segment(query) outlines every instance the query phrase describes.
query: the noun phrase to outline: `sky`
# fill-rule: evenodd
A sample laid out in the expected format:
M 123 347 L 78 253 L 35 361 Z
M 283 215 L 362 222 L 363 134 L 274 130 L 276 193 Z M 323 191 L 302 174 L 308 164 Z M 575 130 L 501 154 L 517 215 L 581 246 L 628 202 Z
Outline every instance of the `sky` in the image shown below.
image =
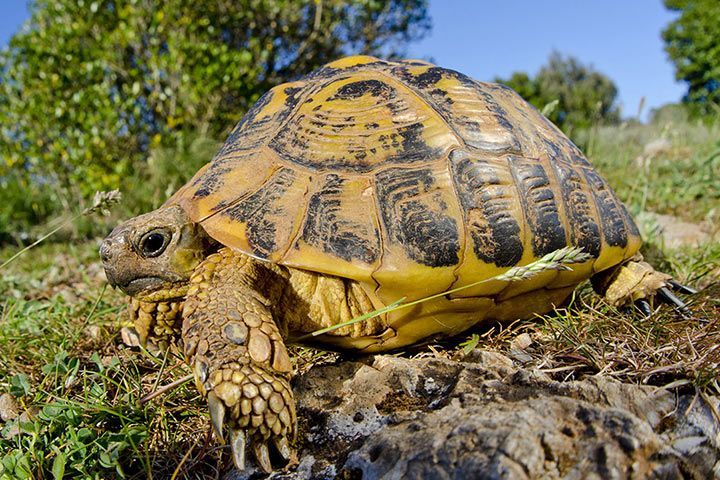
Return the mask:
M 661 0 L 430 0 L 430 14 L 434 28 L 428 36 L 408 48 L 408 57 L 431 59 L 439 65 L 460 71 L 479 80 L 491 80 L 497 77 L 509 77 L 513 71 L 524 71 L 534 75 L 545 62 L 553 50 L 575 57 L 610 77 L 618 87 L 624 117 L 636 116 L 641 99 L 645 97 L 644 119 L 651 108 L 678 101 L 686 88 L 674 80 L 674 71 L 664 52 L 660 32 L 677 15 L 665 10 Z M 0 47 L 5 46 L 12 35 L 28 17 L 27 0 L 0 0 Z

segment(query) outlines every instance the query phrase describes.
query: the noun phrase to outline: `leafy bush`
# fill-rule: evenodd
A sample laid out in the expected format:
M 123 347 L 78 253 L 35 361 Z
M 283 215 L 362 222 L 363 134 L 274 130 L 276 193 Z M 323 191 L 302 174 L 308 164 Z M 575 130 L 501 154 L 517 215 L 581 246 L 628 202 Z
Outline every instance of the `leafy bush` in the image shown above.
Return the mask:
M 684 81 L 688 88 L 684 100 L 695 113 L 706 115 L 720 112 L 720 3 L 716 0 L 664 0 L 665 6 L 672 11 L 680 13 L 678 17 L 663 30 L 662 35 L 666 45 L 665 49 L 676 68 L 675 79 Z
M 534 78 L 523 72 L 516 72 L 508 79 L 499 78 L 495 80 L 512 88 L 537 108 L 542 110 L 545 115 L 566 133 L 575 139 L 577 131 L 586 130 L 598 124 L 619 124 L 619 109 L 616 103 L 618 90 L 612 80 L 592 67 L 584 64 L 574 57 L 563 57 L 559 52 L 553 52 Z
M 0 53 L 0 179 L 20 185 L 10 195 L 20 194 L 31 182 L 57 190 L 70 206 L 100 190 L 121 188 L 147 168 L 145 162 L 154 148 L 176 147 L 188 130 L 206 132 L 209 137 L 223 138 L 245 111 L 270 87 L 306 73 L 331 60 L 350 53 L 397 55 L 407 42 L 422 37 L 428 30 L 427 0 L 328 0 L 320 1 L 262 0 L 221 1 L 209 0 L 171 0 L 156 2 L 129 0 L 37 0 L 30 3 L 31 19 L 10 41 L 8 48 Z M 32 224 L 56 210 L 30 207 L 15 198 L 21 208 L 7 221 Z

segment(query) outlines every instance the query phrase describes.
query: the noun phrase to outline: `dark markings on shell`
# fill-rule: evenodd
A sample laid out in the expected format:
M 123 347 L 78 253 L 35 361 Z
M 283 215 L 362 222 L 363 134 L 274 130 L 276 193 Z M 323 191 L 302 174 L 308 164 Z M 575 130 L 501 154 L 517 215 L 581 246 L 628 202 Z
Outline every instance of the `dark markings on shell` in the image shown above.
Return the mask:
M 630 234 L 631 235 L 637 237 L 641 236 L 638 228 L 629 212 L 624 204 L 620 202 L 621 208 L 625 216 L 625 221 Z
M 233 131 L 216 156 L 217 161 L 223 162 L 223 157 L 239 152 L 253 151 L 269 141 L 270 134 L 287 119 L 297 105 L 305 89 L 301 87 L 285 87 L 283 91 L 287 97 L 282 108 L 268 116 L 258 119 L 257 116 L 270 101 L 275 93 L 275 89 L 268 91 L 246 114 Z
M 369 231 L 361 225 L 339 215 L 344 180 L 335 174 L 328 174 L 320 190 L 316 192 L 311 196 L 301 238 L 308 244 L 326 252 L 337 256 L 347 261 L 358 260 L 368 264 L 374 263 L 378 257 L 380 248 L 376 230 Z
M 408 104 L 391 84 L 375 79 L 368 79 L 349 83 L 341 86 L 328 100 L 325 104 L 320 104 L 313 108 L 315 118 L 311 120 L 302 114 L 295 118 L 271 140 L 270 145 L 284 160 L 315 170 L 334 170 L 361 173 L 369 173 L 383 163 L 405 164 L 415 162 L 423 162 L 437 158 L 441 153 L 441 149 L 430 147 L 423 138 L 424 126 L 419 122 L 402 125 L 377 137 L 377 144 L 371 147 L 365 145 L 359 146 L 353 136 L 360 135 L 360 129 L 354 116 L 350 115 L 339 121 L 332 121 L 333 101 L 351 101 L 368 94 L 376 98 L 376 102 L 389 109 L 394 118 L 405 117 L 414 112 L 409 110 Z M 336 155 L 314 155 L 312 150 L 319 143 L 316 138 L 324 134 L 318 132 L 325 132 L 329 135 L 336 134 L 343 140 L 337 140 L 332 150 Z M 379 164 L 374 160 L 377 151 L 382 152 L 396 151 L 387 157 L 386 161 Z M 380 126 L 375 121 L 362 125 L 362 131 L 371 134 L 372 130 Z M 346 131 L 351 131 L 354 135 L 349 135 Z
M 440 194 L 435 195 L 431 193 L 437 189 L 431 170 L 427 169 L 409 169 L 393 168 L 377 173 L 376 178 L 376 186 L 382 221 L 391 243 L 401 244 L 409 258 L 419 263 L 432 267 L 454 266 L 458 263 L 458 254 L 460 246 L 458 228 L 456 220 L 447 214 L 447 207 Z
M 295 174 L 291 169 L 283 168 L 275 173 L 260 189 L 238 204 L 224 210 L 221 214 L 237 222 L 246 224 L 246 235 L 254 253 L 264 258 L 276 250 L 276 225 L 274 219 L 281 218 L 283 214 L 277 202 L 287 191 L 295 179 Z
M 451 155 L 451 162 L 454 173 L 454 181 L 465 215 L 468 231 L 474 242 L 474 251 L 477 257 L 487 263 L 493 263 L 500 267 L 513 266 L 519 262 L 523 254 L 523 245 L 520 236 L 520 228 L 512 213 L 512 201 L 509 197 L 517 193 L 513 185 L 502 184 L 493 164 L 481 159 L 472 159 L 462 152 L 454 151 Z
M 412 74 L 405 65 L 392 68 L 392 73 L 404 83 L 412 88 L 423 98 L 433 106 L 462 136 L 466 144 L 473 147 L 497 153 L 518 153 L 522 151 L 516 137 L 515 126 L 508 121 L 508 114 L 495 100 L 493 95 L 476 82 L 462 73 L 452 70 L 439 67 L 432 67 L 420 74 Z M 457 99 L 452 96 L 449 92 L 435 85 L 444 78 L 452 78 L 459 82 L 468 101 L 475 104 L 467 114 L 459 114 L 453 107 Z M 488 142 L 485 133 L 476 119 L 474 115 L 487 115 L 488 111 L 492 115 L 498 125 L 507 131 L 512 141 L 505 143 Z M 470 113 L 474 108 L 475 114 Z
M 343 100 L 345 101 L 350 100 L 357 99 L 367 94 L 384 99 L 389 99 L 396 96 L 395 89 L 386 83 L 375 79 L 369 79 L 367 80 L 361 80 L 344 85 L 332 96 L 328 98 L 328 101 Z
M 591 169 L 584 169 L 585 176 L 593 194 L 600 218 L 604 238 L 606 243 L 611 246 L 622 247 L 624 248 L 627 244 L 627 230 L 624 219 L 625 213 L 620 203 L 598 173 Z
M 418 89 L 423 90 L 433 89 L 438 82 L 443 79 L 443 75 L 451 71 L 438 67 L 431 67 L 419 74 L 412 74 L 405 65 L 391 69 L 395 75 L 397 75 L 407 83 Z
M 587 253 L 595 258 L 599 256 L 601 245 L 600 230 L 594 218 L 594 208 L 583 188 L 584 181 L 579 174 L 577 170 L 561 162 L 556 162 L 551 159 L 552 164 L 557 174 L 558 181 L 560 185 L 571 233 L 571 243 L 575 246 L 581 247 Z
M 531 160 L 520 157 L 509 157 L 511 170 L 516 180 L 516 184 L 519 190 L 519 197 L 525 213 L 530 230 L 533 235 L 533 252 L 536 257 L 542 256 L 564 247 L 567 243 L 566 234 L 560 218 L 555 196 L 551 187 L 548 176 L 543 167 L 537 160 Z
M 388 63 L 379 59 L 373 62 L 350 65 L 341 68 L 326 65 L 316 70 L 305 77 L 305 79 L 314 81 L 328 79 L 340 74 L 347 75 L 360 71 L 377 70 L 383 70 L 387 67 Z
M 230 171 L 230 168 L 212 164 L 203 176 L 196 179 L 193 183 L 197 188 L 194 194 L 194 198 L 204 198 L 217 191 L 224 183 L 224 175 Z
M 269 130 L 272 117 L 268 117 L 258 120 L 257 116 L 271 101 L 274 95 L 274 90 L 269 90 L 248 110 L 233 130 L 225 142 L 216 156 L 216 159 L 221 158 L 226 155 L 233 152 L 244 149 L 255 148 L 260 140 L 265 139 L 264 131 Z

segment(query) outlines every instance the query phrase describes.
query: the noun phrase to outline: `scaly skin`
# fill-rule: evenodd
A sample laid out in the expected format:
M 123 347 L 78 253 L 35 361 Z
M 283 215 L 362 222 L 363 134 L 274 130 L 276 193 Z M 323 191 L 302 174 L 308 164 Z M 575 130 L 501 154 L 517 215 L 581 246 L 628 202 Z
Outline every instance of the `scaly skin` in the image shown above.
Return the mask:
M 606 271 L 596 275 L 592 279 L 592 283 L 596 292 L 604 296 L 607 302 L 614 306 L 620 307 L 631 304 L 636 301 L 652 297 L 659 291 L 667 286 L 672 277 L 656 270 L 650 265 L 643 261 L 642 255 L 638 254 L 626 262 Z
M 165 350 L 181 333 L 183 303 L 181 300 L 160 302 L 143 302 L 131 296 L 128 312 L 133 328 L 123 328 L 123 341 L 130 346 L 137 346 L 142 345 L 152 350 L 154 349 Z
M 268 275 L 268 269 L 246 256 L 234 254 L 230 249 L 221 249 L 198 266 L 190 280 L 191 284 L 184 305 L 182 334 L 186 357 L 193 370 L 198 390 L 208 399 L 212 422 L 219 437 L 223 439 L 223 425 L 229 426 L 235 464 L 242 470 L 246 441 L 252 443 L 260 465 L 269 473 L 272 469 L 269 458 L 268 444 L 272 441 L 283 456 L 290 457 L 289 442 L 296 434 L 296 412 L 290 381 L 292 366 L 280 331 L 273 318 L 271 307 L 278 299 L 280 288 L 262 288 L 267 282 L 262 279 Z

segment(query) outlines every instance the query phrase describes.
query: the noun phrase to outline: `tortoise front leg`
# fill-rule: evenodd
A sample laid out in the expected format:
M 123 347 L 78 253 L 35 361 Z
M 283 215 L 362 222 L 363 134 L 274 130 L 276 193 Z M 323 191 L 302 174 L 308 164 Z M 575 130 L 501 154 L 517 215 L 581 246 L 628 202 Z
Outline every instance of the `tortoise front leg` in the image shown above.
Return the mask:
M 289 441 L 293 439 L 296 429 L 296 418 L 293 394 L 289 384 L 292 368 L 280 331 L 271 314 L 271 293 L 261 291 L 273 284 L 267 272 L 261 265 L 246 256 L 222 249 L 205 260 L 194 272 L 183 311 L 183 338 L 186 357 L 194 372 L 197 388 L 203 396 L 207 396 L 212 424 L 219 438 L 224 439 L 223 426 L 228 425 L 234 463 L 238 469 L 244 469 L 246 444 L 251 444 L 261 467 L 269 473 L 272 469 L 267 445 L 272 442 L 284 458 L 289 460 L 292 454 Z
M 144 346 L 150 351 L 162 351 L 168 348 L 180 333 L 181 329 L 181 318 L 182 304 L 181 300 L 161 302 L 143 302 L 131 297 L 128 309 L 128 314 L 132 327 L 128 326 L 122 327 L 121 334 L 124 343 L 129 346 Z

